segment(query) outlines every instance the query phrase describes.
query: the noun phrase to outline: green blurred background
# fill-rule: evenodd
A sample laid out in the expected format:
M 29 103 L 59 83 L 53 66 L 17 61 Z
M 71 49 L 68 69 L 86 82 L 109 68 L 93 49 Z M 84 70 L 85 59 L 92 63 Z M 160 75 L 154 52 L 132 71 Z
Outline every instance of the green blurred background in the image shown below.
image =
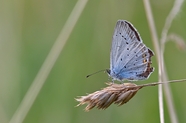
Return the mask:
M 158 87 L 150 87 L 140 90 L 135 97 L 126 104 L 120 107 L 112 104 L 107 110 L 100 110 L 94 109 L 89 112 L 84 111 L 85 106 L 75 107 L 78 103 L 73 99 L 79 96 L 96 91 L 106 86 L 105 84 L 108 80 L 108 75 L 104 73 L 100 73 L 87 79 L 84 77 L 88 74 L 102 69 L 109 68 L 110 49 L 113 31 L 117 20 L 122 19 L 128 20 L 137 28 L 141 35 L 144 43 L 153 50 L 154 50 L 146 17 L 143 2 L 138 0 L 89 0 L 67 42 L 38 96 L 24 120 L 24 123 L 114 123 L 121 123 L 126 122 L 137 123 L 155 123 L 159 122 L 158 96 Z M 78 0 L 19 0 L 15 1 L 9 0 L 0 0 L 0 90 L 0 123 L 7 123 L 12 117 L 38 72 L 45 59 L 58 36 L 66 21 L 77 1 Z M 172 42 L 167 42 L 165 52 L 165 62 L 167 69 L 169 79 L 181 79 L 186 78 L 186 52 L 181 50 Z M 186 99 L 185 95 L 186 91 L 186 83 L 179 83 L 175 84 L 171 84 L 172 93 L 177 115 L 180 122 L 186 122 Z M 151 3 L 159 38 L 167 15 L 172 7 L 174 2 L 173 0 L 156 0 Z M 180 13 L 174 21 L 170 31 L 179 35 L 186 40 L 186 3 L 184 3 Z M 148 80 L 135 83 L 139 84 L 158 81 L 158 71 L 156 57 L 152 58 L 155 70 Z M 166 123 L 170 122 L 169 113 L 165 102 L 165 119 Z

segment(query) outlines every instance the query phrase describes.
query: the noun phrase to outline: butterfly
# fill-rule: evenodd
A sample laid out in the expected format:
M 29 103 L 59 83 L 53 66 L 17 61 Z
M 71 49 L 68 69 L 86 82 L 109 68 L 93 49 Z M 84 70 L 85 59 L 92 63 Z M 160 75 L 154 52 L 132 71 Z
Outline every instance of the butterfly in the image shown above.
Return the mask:
M 155 68 L 151 67 L 152 61 L 151 63 L 151 58 L 154 54 L 152 50 L 149 48 L 143 43 L 139 33 L 131 23 L 125 20 L 118 20 L 115 28 L 112 40 L 112 43 L 110 55 L 110 69 L 107 69 L 106 71 L 110 77 L 114 80 L 122 81 L 127 80 L 131 81 L 148 79 L 148 78 L 154 70 L 154 69 Z

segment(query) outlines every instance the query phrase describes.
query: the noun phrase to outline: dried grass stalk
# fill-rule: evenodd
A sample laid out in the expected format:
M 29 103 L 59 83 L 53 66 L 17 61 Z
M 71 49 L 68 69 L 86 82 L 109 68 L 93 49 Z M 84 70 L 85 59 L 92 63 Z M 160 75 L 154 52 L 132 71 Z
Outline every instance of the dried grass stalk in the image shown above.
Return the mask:
M 112 103 L 116 104 L 120 106 L 127 102 L 136 94 L 138 90 L 142 88 L 142 86 L 137 86 L 136 84 L 132 83 L 117 84 L 113 83 L 107 83 L 108 85 L 108 87 L 102 89 L 102 90 L 94 92 L 94 93 L 89 94 L 86 96 L 82 96 L 78 98 L 75 99 L 79 102 L 81 102 L 76 106 L 84 105 L 82 104 L 87 104 L 85 111 L 88 111 L 95 107 L 97 107 L 99 109 L 105 109 L 109 107 Z
M 82 104 L 87 104 L 85 111 L 88 111 L 95 107 L 96 107 L 99 109 L 105 109 L 109 107 L 112 103 L 116 104 L 120 106 L 129 101 L 138 91 L 140 89 L 144 87 L 155 86 L 161 84 L 173 83 L 182 82 L 186 82 L 186 79 L 182 79 L 178 80 L 172 80 L 164 82 L 157 82 L 145 84 L 139 85 L 137 85 L 133 83 L 127 83 L 119 84 L 111 83 L 107 83 L 108 87 L 102 89 L 102 90 L 94 92 L 94 93 L 89 94 L 86 96 L 81 96 L 78 98 L 75 99 L 80 103 L 76 106 L 84 105 Z

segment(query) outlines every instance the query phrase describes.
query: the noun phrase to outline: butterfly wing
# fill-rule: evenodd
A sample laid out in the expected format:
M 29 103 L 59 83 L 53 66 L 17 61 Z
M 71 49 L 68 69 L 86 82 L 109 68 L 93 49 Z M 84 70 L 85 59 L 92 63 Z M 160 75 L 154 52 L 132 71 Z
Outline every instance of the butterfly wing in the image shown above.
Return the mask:
M 131 80 L 142 80 L 148 78 L 153 69 L 150 65 L 151 65 L 151 57 L 153 56 L 153 52 L 147 47 L 143 44 L 142 39 L 141 39 L 139 34 L 132 24 L 124 20 L 119 20 L 116 25 L 113 36 L 111 51 L 110 56 L 110 76 L 114 79 L 119 80 L 121 81 L 126 79 Z

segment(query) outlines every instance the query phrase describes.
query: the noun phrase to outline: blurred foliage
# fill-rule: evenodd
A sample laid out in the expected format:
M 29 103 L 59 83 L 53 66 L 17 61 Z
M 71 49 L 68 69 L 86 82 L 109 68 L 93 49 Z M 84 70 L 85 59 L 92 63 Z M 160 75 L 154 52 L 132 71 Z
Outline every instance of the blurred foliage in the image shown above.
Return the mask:
M 78 103 L 73 99 L 79 96 L 84 95 L 100 89 L 106 86 L 105 83 L 108 79 L 107 75 L 103 73 L 98 74 L 87 79 L 84 77 L 88 74 L 102 69 L 109 68 L 109 56 L 113 30 L 118 19 L 124 19 L 130 21 L 139 31 L 144 43 L 153 50 L 153 45 L 144 9 L 143 2 L 138 0 L 111 0 L 107 1 L 101 0 L 90 0 L 87 4 L 63 50 L 38 96 L 23 123 L 93 123 L 97 122 L 106 123 L 134 122 L 142 123 L 146 122 L 155 123 L 159 122 L 158 95 L 157 87 L 150 87 L 140 90 L 136 96 L 125 105 L 118 107 L 114 105 L 105 110 L 100 110 L 94 109 L 87 113 L 83 111 L 85 106 L 75 107 Z M 12 117 L 38 72 L 46 57 L 64 25 L 77 0 L 30 0 L 26 1 L 22 0 L 15 1 L 5 0 L 1 0 L 0 9 L 0 74 L 1 78 L 0 85 L 0 123 L 7 123 Z M 169 79 L 179 79 L 186 78 L 186 52 L 179 50 L 173 42 L 168 42 L 166 46 L 165 59 Z M 151 4 L 159 37 L 166 18 L 174 2 L 173 0 L 158 0 L 150 2 Z M 171 84 L 176 112 L 180 122 L 186 122 L 186 99 L 184 96 L 186 83 Z M 170 31 L 180 35 L 186 41 L 186 23 L 186 14 L 184 14 L 186 10 L 186 4 L 185 2 L 180 13 L 174 21 Z M 139 84 L 158 81 L 158 71 L 156 57 L 153 57 L 153 65 L 156 69 L 149 79 L 145 81 L 135 83 Z M 165 102 L 165 122 L 170 122 L 167 108 Z

